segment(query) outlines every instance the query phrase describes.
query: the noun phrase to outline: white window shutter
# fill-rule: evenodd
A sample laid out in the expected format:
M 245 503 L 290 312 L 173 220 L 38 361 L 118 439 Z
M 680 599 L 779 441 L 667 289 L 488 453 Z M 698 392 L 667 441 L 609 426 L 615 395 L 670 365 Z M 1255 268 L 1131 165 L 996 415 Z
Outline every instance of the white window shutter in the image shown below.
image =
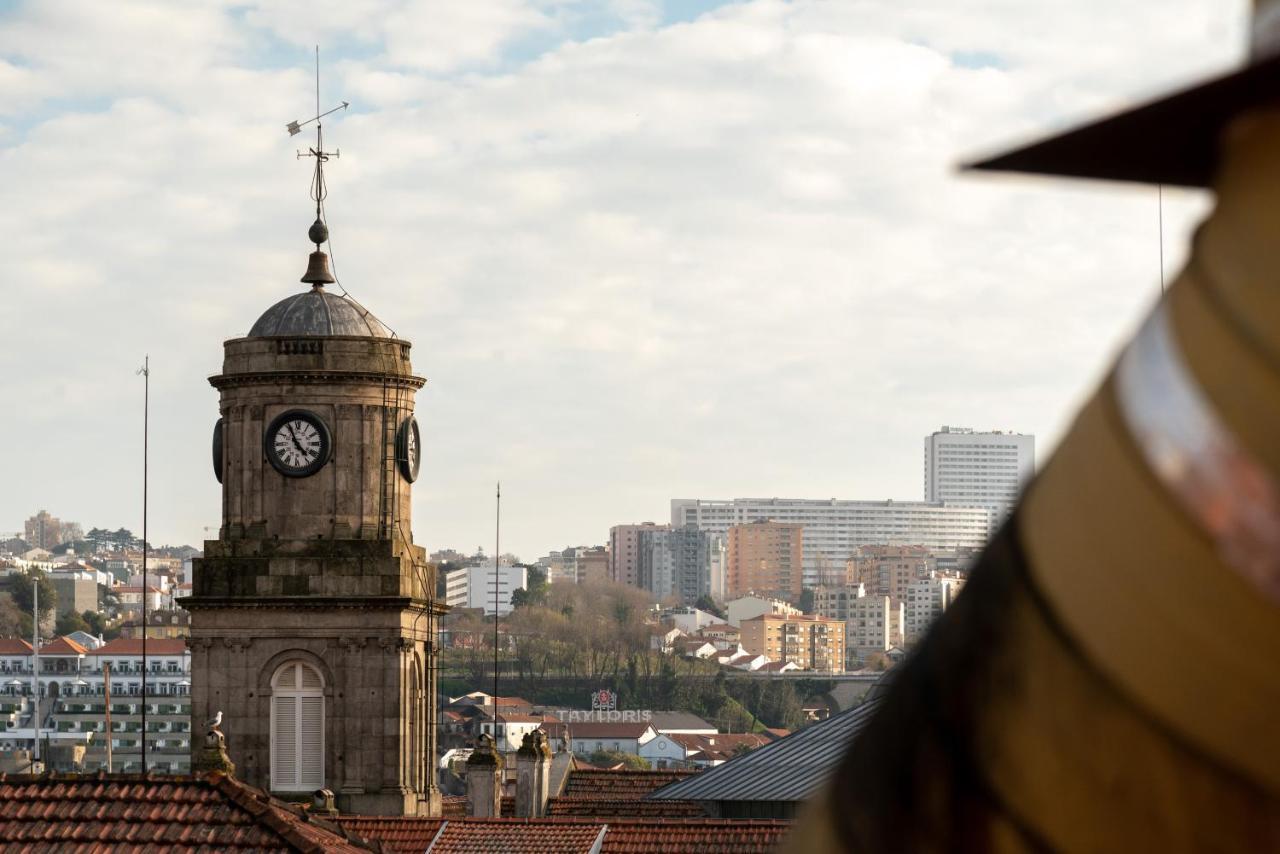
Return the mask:
M 298 731 L 297 696 L 272 696 L 273 710 L 271 748 L 271 788 L 277 790 L 289 790 L 298 788 L 298 754 L 297 747 Z
M 316 789 L 323 786 L 324 756 L 324 696 L 301 696 L 300 700 L 299 743 L 299 785 L 308 789 Z

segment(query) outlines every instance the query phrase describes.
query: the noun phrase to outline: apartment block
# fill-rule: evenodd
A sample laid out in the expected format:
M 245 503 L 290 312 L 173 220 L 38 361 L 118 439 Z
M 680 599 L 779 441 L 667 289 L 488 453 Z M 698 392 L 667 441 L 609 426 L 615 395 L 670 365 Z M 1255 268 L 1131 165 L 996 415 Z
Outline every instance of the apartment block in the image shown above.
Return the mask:
M 608 574 L 609 578 L 617 582 L 634 586 L 645 586 L 640 583 L 640 537 L 642 533 L 660 530 L 670 530 L 671 526 L 661 525 L 651 522 L 617 525 L 610 529 Z
M 762 615 L 744 621 L 741 626 L 740 642 L 743 649 L 752 655 L 761 655 L 773 662 L 789 662 L 804 670 L 835 673 L 844 672 L 846 651 L 845 625 L 843 621 L 808 615 Z
M 922 546 L 878 546 L 860 546 L 846 564 L 847 583 L 851 585 L 863 585 L 869 594 L 888 596 L 895 602 L 903 602 L 907 596 L 909 584 L 916 579 L 927 577 L 936 570 L 936 559 L 932 551 Z
M 977 432 L 971 428 L 944 426 L 924 439 L 924 496 L 926 501 L 956 506 L 986 508 L 990 513 L 990 524 L 993 530 L 1006 519 L 1016 503 L 1022 486 L 1033 476 L 1035 467 L 1034 436 L 1000 431 Z
M 860 585 L 814 588 L 814 612 L 820 616 L 841 621 L 845 624 L 847 648 L 851 658 L 862 661 L 873 653 L 884 652 L 896 646 L 904 646 L 905 603 L 901 601 L 894 603 L 888 595 L 868 593 L 865 587 Z
M 449 572 L 446 576 L 446 602 L 450 607 L 477 608 L 484 609 L 485 615 L 492 616 L 496 612 L 503 616 L 512 610 L 512 593 L 527 586 L 527 569 L 521 566 L 507 565 L 494 566 L 490 564 L 464 567 Z
M 719 551 L 718 538 L 692 526 L 676 529 L 666 526 L 657 526 L 638 532 L 637 586 L 647 590 L 659 601 L 674 599 L 680 605 L 692 605 L 702 596 L 710 594 L 712 589 L 713 559 Z
M 733 597 L 753 593 L 797 602 L 803 589 L 803 550 L 804 526 L 798 523 L 756 521 L 750 523 L 731 526 L 728 531 L 727 570 L 727 595 Z
M 671 503 L 671 525 L 678 527 L 692 524 L 708 532 L 726 536 L 730 527 L 762 520 L 803 525 L 803 585 L 810 586 L 833 581 L 832 574 L 841 572 L 859 545 L 917 545 L 933 549 L 982 548 L 988 536 L 990 511 L 984 507 L 966 507 L 924 502 L 822 500 L 773 498 L 720 500 L 673 499 Z
M 905 606 L 905 622 L 904 635 L 907 644 L 914 644 L 922 638 L 934 621 L 940 617 L 951 605 L 959 594 L 964 584 L 964 578 L 934 574 L 930 577 L 917 579 L 909 585 Z

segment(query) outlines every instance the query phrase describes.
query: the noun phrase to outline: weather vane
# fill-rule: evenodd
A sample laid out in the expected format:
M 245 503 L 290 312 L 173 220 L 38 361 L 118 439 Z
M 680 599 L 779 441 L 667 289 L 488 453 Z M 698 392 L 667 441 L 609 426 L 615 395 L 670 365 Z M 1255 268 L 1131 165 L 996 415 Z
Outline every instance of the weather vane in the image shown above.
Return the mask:
M 303 280 L 318 285 L 334 282 L 335 278 L 329 273 L 327 259 L 320 251 L 320 245 L 328 241 L 328 229 L 324 221 L 323 204 L 327 191 L 323 173 L 323 165 L 331 158 L 340 157 L 340 150 L 325 152 L 323 145 L 322 118 L 349 107 L 349 102 L 343 101 L 341 105 L 325 112 L 320 112 L 320 94 L 319 49 L 317 45 L 316 50 L 316 115 L 304 121 L 294 121 L 287 123 L 286 128 L 290 136 L 298 135 L 303 127 L 314 122 L 316 126 L 316 145 L 305 152 L 297 150 L 297 158 L 314 157 L 316 162 L 311 187 L 311 198 L 316 202 L 316 218 L 309 230 L 308 237 L 317 246 Z

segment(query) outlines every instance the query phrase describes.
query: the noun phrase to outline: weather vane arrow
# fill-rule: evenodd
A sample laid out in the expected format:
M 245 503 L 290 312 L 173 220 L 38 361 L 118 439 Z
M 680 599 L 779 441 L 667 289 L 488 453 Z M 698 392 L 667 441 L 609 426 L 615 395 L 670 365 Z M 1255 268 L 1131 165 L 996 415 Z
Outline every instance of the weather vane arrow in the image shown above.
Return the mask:
M 310 123 L 318 121 L 326 116 L 349 107 L 349 102 L 343 101 L 341 105 L 304 121 L 294 121 L 287 123 L 286 128 L 290 135 L 293 136 L 301 132 L 301 129 Z

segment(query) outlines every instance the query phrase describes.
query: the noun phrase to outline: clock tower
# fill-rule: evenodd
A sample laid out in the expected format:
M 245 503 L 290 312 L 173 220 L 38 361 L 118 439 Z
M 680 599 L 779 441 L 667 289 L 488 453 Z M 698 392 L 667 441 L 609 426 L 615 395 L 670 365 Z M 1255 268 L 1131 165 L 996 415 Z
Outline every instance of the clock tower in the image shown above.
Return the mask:
M 222 485 L 221 527 L 194 565 L 193 594 L 182 604 L 191 612 L 192 716 L 198 722 L 223 712 L 221 727 L 242 780 L 286 797 L 303 797 L 320 788 L 332 789 L 342 812 L 382 815 L 439 815 L 440 800 L 436 782 L 436 624 L 445 608 L 435 600 L 435 572 L 413 540 L 410 499 L 420 464 L 415 394 L 426 382 L 412 372 L 409 344 L 351 298 L 325 289 L 334 282 L 323 250 L 329 234 L 317 202 L 317 218 L 308 235 L 315 245 L 302 290 L 267 308 L 245 337 L 225 341 L 222 371 L 209 379 L 221 398 L 213 439 L 213 472 Z M 317 184 L 324 188 L 317 157 Z

